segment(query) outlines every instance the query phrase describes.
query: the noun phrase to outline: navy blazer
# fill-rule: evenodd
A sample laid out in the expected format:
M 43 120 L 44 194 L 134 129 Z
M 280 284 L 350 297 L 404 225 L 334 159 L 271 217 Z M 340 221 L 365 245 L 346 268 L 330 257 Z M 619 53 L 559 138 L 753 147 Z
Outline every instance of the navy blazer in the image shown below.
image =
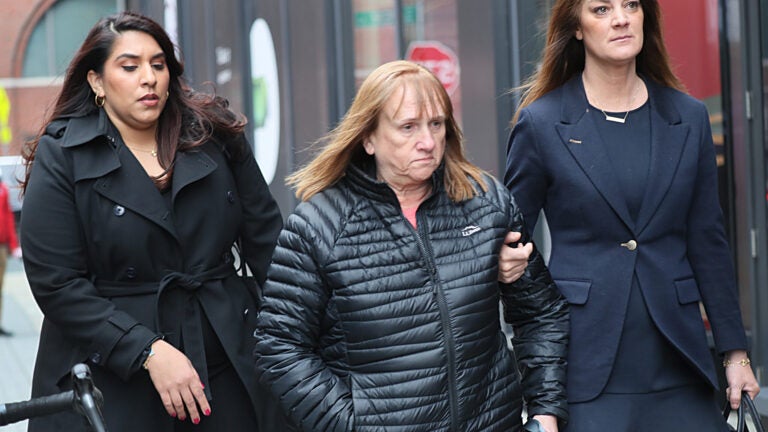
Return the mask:
M 549 268 L 556 284 L 571 305 L 571 331 L 567 388 L 570 402 L 588 401 L 600 394 L 609 378 L 622 330 L 634 272 L 637 276 L 651 316 L 663 335 L 717 388 L 717 379 L 698 303 L 702 301 L 710 322 L 718 353 L 747 347 L 738 301 L 733 264 L 723 226 L 722 212 L 718 200 L 715 154 L 706 107 L 699 101 L 676 90 L 646 81 L 649 93 L 651 149 L 648 183 L 636 221 L 631 216 L 602 140 L 593 121 L 579 75 L 522 110 L 509 139 L 505 182 L 515 197 L 532 232 L 542 208 L 546 216 L 552 240 Z

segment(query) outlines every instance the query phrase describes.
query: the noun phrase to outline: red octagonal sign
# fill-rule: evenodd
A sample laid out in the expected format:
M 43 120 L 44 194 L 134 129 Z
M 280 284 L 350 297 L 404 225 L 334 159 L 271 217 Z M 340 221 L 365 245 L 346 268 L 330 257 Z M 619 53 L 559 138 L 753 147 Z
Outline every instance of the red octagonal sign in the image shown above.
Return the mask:
M 458 60 L 456 54 L 448 47 L 440 42 L 432 41 L 422 41 L 418 42 L 413 42 L 409 45 L 405 59 L 421 64 L 432 72 L 441 82 L 449 94 L 453 94 L 459 83 L 460 73 Z

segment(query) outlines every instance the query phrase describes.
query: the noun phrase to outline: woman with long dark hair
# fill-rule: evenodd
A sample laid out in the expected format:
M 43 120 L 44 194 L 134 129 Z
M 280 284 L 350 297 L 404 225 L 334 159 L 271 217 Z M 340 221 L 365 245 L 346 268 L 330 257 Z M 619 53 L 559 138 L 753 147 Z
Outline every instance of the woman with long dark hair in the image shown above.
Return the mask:
M 699 305 L 704 304 L 717 351 L 725 365 L 728 403 L 737 408 L 743 390 L 753 398 L 760 392 L 747 356 L 747 343 L 738 304 L 735 276 L 718 201 L 715 154 L 707 111 L 701 102 L 685 94 L 670 65 L 662 37 L 661 12 L 657 0 L 557 0 L 552 10 L 541 67 L 525 86 L 521 105 L 516 113 L 508 149 L 506 183 L 520 205 L 530 231 L 543 209 L 553 239 L 549 267 L 557 286 L 571 305 L 571 336 L 568 359 L 567 385 L 570 419 L 566 431 L 604 431 L 700 432 L 728 430 L 713 397 L 718 382 Z
M 96 385 L 104 393 L 104 413 L 109 431 L 153 431 L 196 430 L 257 430 L 255 408 L 259 403 L 252 365 L 251 335 L 257 295 L 236 273 L 232 248 L 238 242 L 257 283 L 263 282 L 282 219 L 243 133 L 245 120 L 231 112 L 222 98 L 195 92 L 184 83 L 182 65 L 166 32 L 151 19 L 126 11 L 100 20 L 91 30 L 67 70 L 63 86 L 39 136 L 25 147 L 26 170 L 21 235 L 25 250 L 24 261 L 28 281 L 44 317 L 33 381 L 33 397 L 68 390 L 67 374 L 74 363 L 88 362 Z M 87 428 L 76 413 L 63 413 L 30 421 L 30 431 L 79 431 Z

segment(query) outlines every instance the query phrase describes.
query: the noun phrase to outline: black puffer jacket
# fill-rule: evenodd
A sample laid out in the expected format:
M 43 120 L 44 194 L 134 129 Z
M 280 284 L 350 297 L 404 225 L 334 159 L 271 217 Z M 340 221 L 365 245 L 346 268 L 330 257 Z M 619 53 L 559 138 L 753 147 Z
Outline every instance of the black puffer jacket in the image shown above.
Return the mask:
M 261 384 L 270 389 L 292 421 L 306 431 L 519 431 L 523 396 L 527 402 L 529 415 L 550 414 L 567 418 L 564 387 L 568 324 L 567 308 L 537 251 L 532 255 L 525 276 L 512 285 L 498 284 L 498 254 L 509 229 L 525 233 L 522 217 L 507 190 L 489 176 L 488 191 L 458 204 L 451 202 L 443 189 L 439 170 L 433 177 L 433 194 L 418 208 L 418 230 L 403 217 L 396 197 L 389 187 L 352 166 L 339 184 L 300 204 L 280 235 L 264 291 L 265 296 L 257 331 L 256 365 Z M 500 326 L 499 299 L 503 302 L 505 319 L 515 330 L 514 349 L 519 361 L 517 366 Z

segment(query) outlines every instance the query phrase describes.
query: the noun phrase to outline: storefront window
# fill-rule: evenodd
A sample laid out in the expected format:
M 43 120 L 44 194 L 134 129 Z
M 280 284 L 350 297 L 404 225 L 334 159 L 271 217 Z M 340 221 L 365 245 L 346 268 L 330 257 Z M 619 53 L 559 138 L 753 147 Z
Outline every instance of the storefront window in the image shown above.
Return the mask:
M 356 89 L 373 69 L 382 64 L 400 58 L 415 61 L 430 69 L 441 81 L 452 98 L 457 119 L 461 119 L 460 67 L 458 57 L 458 28 L 456 0 L 404 0 L 398 5 L 394 0 L 353 0 L 355 77 Z
M 762 73 L 762 92 L 764 120 L 763 124 L 764 130 L 764 136 L 768 137 L 768 31 L 763 31 L 761 34 L 762 41 L 761 45 L 762 49 L 761 57 Z M 764 150 L 764 158 L 766 170 L 765 189 L 765 199 L 766 211 L 768 214 L 768 140 L 763 140 Z M 764 0 L 761 3 L 761 23 L 768 23 L 768 1 Z
M 69 62 L 91 27 L 101 17 L 115 13 L 119 8 L 118 1 L 112 0 L 67 0 L 57 2 L 46 12 L 34 29 L 29 39 L 24 58 L 22 77 L 42 77 L 63 75 Z
M 382 64 L 398 58 L 398 35 L 396 29 L 396 12 L 394 0 L 353 0 L 353 7 L 354 33 L 355 88 L 359 88 L 360 85 L 373 69 Z
M 456 1 L 405 0 L 403 4 L 402 16 L 404 43 L 406 49 L 405 58 L 419 63 L 431 70 L 441 81 L 451 97 L 457 119 L 461 121 L 461 105 L 460 72 L 458 44 L 458 26 Z
M 728 184 L 730 166 L 728 149 L 724 138 L 723 121 L 723 98 L 720 71 L 721 67 L 718 14 L 718 0 L 660 0 L 664 21 L 665 40 L 673 65 L 674 70 L 692 96 L 704 102 L 709 112 L 714 144 L 716 149 L 721 206 L 726 216 L 726 231 L 731 232 L 730 206 L 732 201 L 731 188 Z M 689 38 L 691 34 L 701 35 L 701 37 Z

